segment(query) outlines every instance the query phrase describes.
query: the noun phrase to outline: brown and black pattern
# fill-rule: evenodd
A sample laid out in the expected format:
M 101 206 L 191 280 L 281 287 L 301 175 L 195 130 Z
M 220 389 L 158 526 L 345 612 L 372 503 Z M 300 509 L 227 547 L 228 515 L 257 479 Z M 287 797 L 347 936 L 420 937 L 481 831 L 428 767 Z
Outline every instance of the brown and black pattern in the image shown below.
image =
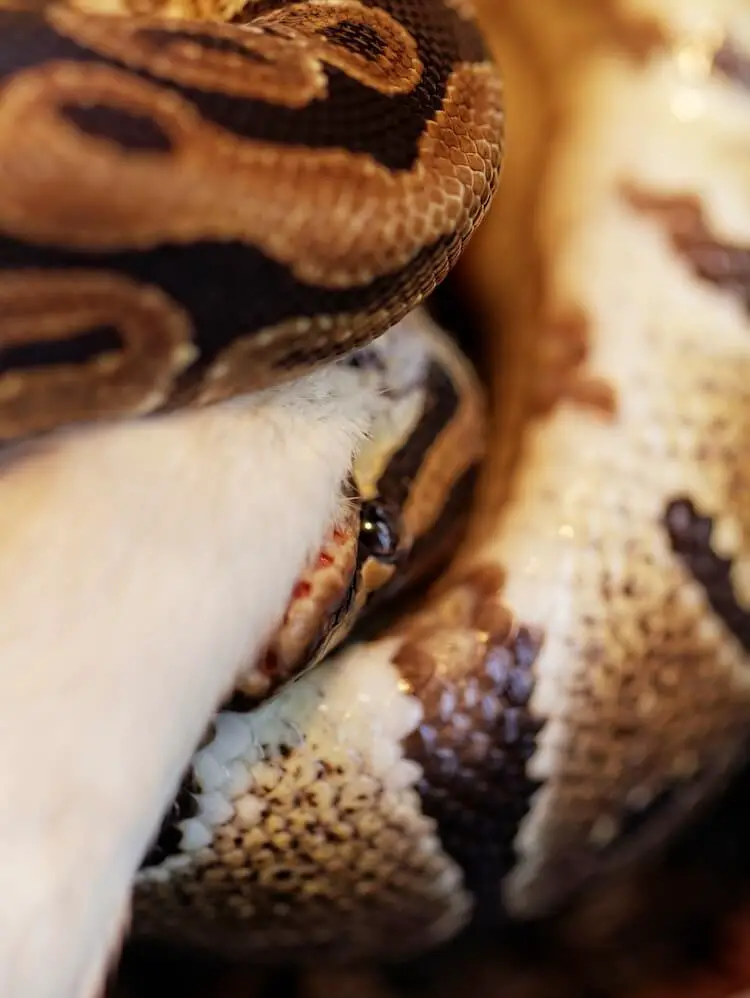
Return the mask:
M 712 517 L 701 512 L 689 497 L 683 496 L 671 500 L 664 513 L 664 524 L 673 550 L 703 590 L 713 610 L 746 651 L 750 653 L 750 612 L 743 604 L 737 594 L 732 577 L 733 559 L 722 554 L 717 550 L 713 538 L 715 523 Z
M 53 4 L 43 10 L 0 9 L 0 173 L 0 270 L 13 272 L 19 282 L 30 269 L 55 279 L 73 269 L 114 272 L 164 294 L 188 317 L 195 359 L 176 385 L 169 384 L 174 372 L 162 372 L 158 390 L 150 385 L 110 406 L 107 417 L 220 399 L 298 375 L 371 339 L 409 311 L 444 277 L 488 205 L 498 175 L 502 121 L 499 88 L 474 24 L 438 2 L 396 0 L 378 5 L 351 0 L 335 7 L 314 2 L 268 8 L 247 23 L 175 22 L 154 16 L 108 17 Z M 5 438 L 101 416 L 91 365 L 81 361 L 76 341 L 92 334 L 85 322 L 58 343 L 55 356 L 29 336 L 27 350 L 4 357 L 8 373 L 0 376 L 0 430 Z M 3 382 L 16 373 L 13 410 L 3 413 Z M 67 382 L 67 402 L 58 391 L 58 373 Z
M 514 841 L 538 784 L 527 774 L 527 763 L 535 751 L 542 722 L 531 713 L 530 700 L 534 685 L 534 668 L 544 634 L 517 622 L 500 601 L 502 573 L 489 567 L 476 569 L 458 581 L 420 617 L 409 622 L 405 642 L 394 659 L 403 678 L 423 706 L 424 718 L 407 743 L 407 753 L 424 768 L 418 787 L 426 813 L 437 820 L 442 846 L 461 865 L 467 886 L 476 899 L 478 921 L 496 925 L 502 910 L 501 882 L 515 863 Z
M 684 259 L 698 278 L 735 295 L 742 303 L 746 310 L 750 311 L 750 247 L 732 243 L 721 238 L 715 234 L 706 218 L 705 208 L 699 196 L 687 194 L 683 196 L 662 196 L 629 185 L 625 190 L 626 199 L 639 210 L 658 219 L 661 223 L 676 252 Z
M 372 602 L 371 608 L 380 606 L 395 593 L 437 569 L 456 545 L 462 521 L 471 508 L 471 498 L 486 444 L 485 407 L 481 389 L 473 371 L 456 352 L 443 351 L 429 366 L 423 383 L 424 403 L 420 419 L 400 448 L 392 455 L 376 483 L 379 505 L 386 514 L 391 511 L 392 534 L 398 534 L 399 571 Z
M 189 316 L 173 299 L 160 290 L 126 276 L 119 270 L 84 268 L 51 273 L 39 268 L 0 272 L 0 310 L 3 336 L 0 348 L 0 438 L 12 437 L 19 425 L 31 430 L 47 428 L 49 416 L 65 411 L 72 419 L 85 419 L 93 406 L 102 419 L 128 409 L 138 412 L 150 402 L 167 396 L 196 355 Z M 81 389 L 82 378 L 85 382 L 85 396 Z

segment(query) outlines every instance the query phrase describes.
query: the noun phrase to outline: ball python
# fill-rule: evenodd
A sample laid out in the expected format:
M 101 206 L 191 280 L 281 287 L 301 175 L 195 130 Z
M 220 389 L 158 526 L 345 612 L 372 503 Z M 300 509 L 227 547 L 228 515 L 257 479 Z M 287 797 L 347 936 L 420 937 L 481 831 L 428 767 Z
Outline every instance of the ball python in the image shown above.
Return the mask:
M 646 14 L 634 3 L 584 10 L 594 20 L 636 22 L 639 52 L 601 58 L 594 44 L 556 96 L 567 115 L 561 147 L 540 184 L 536 235 L 542 289 L 533 319 L 543 326 L 533 384 L 543 404 L 527 431 L 507 503 L 457 572 L 390 635 L 317 666 L 259 707 L 223 710 L 193 762 L 184 793 L 161 831 L 177 853 L 149 856 L 136 886 L 135 915 L 143 930 L 262 959 L 399 956 L 451 936 L 478 910 L 533 916 L 660 839 L 723 779 L 744 740 L 748 711 L 742 610 L 742 442 L 744 319 L 734 300 L 743 244 L 710 184 L 716 165 L 706 151 L 700 102 L 711 101 L 728 147 L 736 143 L 744 74 L 742 31 L 724 47 L 725 7 L 706 25 L 684 23 L 667 3 Z M 492 97 L 468 101 L 491 126 L 475 146 L 481 167 L 464 180 L 469 214 L 427 227 L 430 249 L 404 263 L 390 246 L 384 283 L 373 276 L 373 247 L 358 257 L 364 235 L 385 238 L 366 210 L 343 246 L 295 201 L 273 209 L 278 191 L 299 197 L 302 186 L 277 174 L 268 155 L 252 161 L 256 211 L 242 215 L 244 155 L 231 143 L 211 146 L 221 176 L 210 197 L 184 208 L 206 178 L 190 112 L 143 94 L 165 71 L 159 34 L 133 56 L 133 29 L 117 31 L 89 11 L 10 11 L 5 25 L 12 74 L 4 171 L 10 185 L 0 212 L 11 274 L 5 313 L 14 319 L 6 386 L 6 436 L 49 430 L 67 419 L 116 416 L 217 401 L 293 374 L 373 338 L 417 303 L 452 261 L 486 206 L 498 158 L 499 104 L 494 76 L 476 49 L 457 56 L 477 63 Z M 228 344 L 216 332 L 228 300 L 250 286 L 242 277 L 208 298 L 199 277 L 211 268 L 234 274 L 219 248 L 237 250 L 235 241 L 262 244 L 263 265 L 253 272 L 271 299 L 300 308 L 289 283 L 274 285 L 268 260 L 279 257 L 298 285 L 325 287 L 324 322 L 241 316 L 254 335 Z M 93 291 L 116 296 L 118 320 L 143 275 L 180 301 L 189 335 L 170 312 L 168 343 L 137 386 L 142 361 L 123 366 L 90 354 L 112 346 L 107 308 L 77 313 L 92 261 L 97 261 Z M 238 55 L 222 30 L 200 26 L 178 40 L 183 74 L 169 94 L 210 90 L 192 47 L 196 34 L 211 35 L 212 56 Z M 346 28 L 314 49 L 332 99 L 342 78 L 363 72 L 337 50 L 363 43 L 347 7 Z M 52 51 L 77 64 L 55 79 L 52 116 L 42 86 L 25 88 L 17 51 L 43 64 Z M 152 158 L 112 189 L 101 146 L 114 139 Z M 520 36 L 544 51 L 540 62 L 558 84 L 554 30 L 540 46 L 535 16 L 512 5 Z M 164 299 L 136 294 L 137 318 L 117 330 L 130 346 L 153 317 L 163 334 Z M 37 318 L 51 292 L 55 350 L 29 353 L 28 315 Z M 365 575 L 384 566 L 366 545 L 345 585 L 353 605 L 367 599 Z M 385 209 L 382 177 L 377 208 L 400 239 L 407 201 L 427 189 L 421 179 Z M 154 176 L 153 161 L 188 135 L 185 175 Z M 316 197 L 329 170 L 336 204 L 360 205 L 323 155 L 309 187 Z M 624 137 L 640 134 L 643 97 L 648 97 L 653 155 L 633 155 Z M 99 169 L 81 169 L 81 132 L 94 136 Z M 311 651 L 321 656 L 349 627 L 337 620 Z M 211 250 L 197 266 L 175 251 L 197 240 Z M 452 38 L 468 12 L 459 4 L 448 8 Z M 726 167 L 725 190 L 742 203 L 741 186 Z M 72 360 L 86 376 L 55 380 Z M 122 191 L 142 194 L 137 220 Z M 297 256 L 300 233 L 310 235 L 310 256 Z M 451 183 L 438 199 L 458 211 Z M 128 285 L 100 281 L 108 266 Z M 110 78 L 124 63 L 128 90 Z M 476 161 L 464 151 L 455 157 L 469 172 Z M 551 24 L 565 28 L 565 17 L 545 8 Z M 36 180 L 52 174 L 54 198 Z M 83 323 L 95 336 L 69 337 Z M 305 13 L 292 30 L 309 30 Z
M 262 962 L 396 960 L 446 940 L 476 917 L 502 931 L 503 917 L 536 918 L 576 899 L 584 888 L 619 875 L 655 852 L 724 782 L 745 752 L 750 706 L 747 607 L 747 378 L 750 361 L 745 275 L 750 201 L 746 178 L 750 25 L 742 3 L 677 4 L 625 0 L 563 9 L 553 2 L 481 9 L 505 74 L 509 119 L 504 185 L 468 254 L 476 256 L 464 279 L 490 332 L 494 424 L 470 542 L 421 607 L 379 639 L 346 647 L 254 712 L 225 711 L 196 756 L 164 833 L 182 834 L 174 855 L 140 871 L 134 911 L 145 931 Z
M 500 84 L 469 11 L 452 3 L 343 1 L 155 6 L 151 10 L 106 4 L 26 3 L 0 3 L 0 200 L 0 436 L 6 445 L 100 422 L 168 415 L 184 408 L 216 405 L 291 381 L 327 363 L 341 362 L 355 372 L 366 392 L 383 396 L 382 410 L 342 492 L 341 516 L 307 573 L 298 581 L 283 621 L 260 661 L 251 661 L 227 708 L 252 710 L 343 640 L 353 624 L 439 566 L 456 541 L 484 445 L 484 404 L 477 378 L 454 345 L 436 328 L 412 325 L 387 334 L 444 277 L 483 216 L 496 185 L 503 141 Z

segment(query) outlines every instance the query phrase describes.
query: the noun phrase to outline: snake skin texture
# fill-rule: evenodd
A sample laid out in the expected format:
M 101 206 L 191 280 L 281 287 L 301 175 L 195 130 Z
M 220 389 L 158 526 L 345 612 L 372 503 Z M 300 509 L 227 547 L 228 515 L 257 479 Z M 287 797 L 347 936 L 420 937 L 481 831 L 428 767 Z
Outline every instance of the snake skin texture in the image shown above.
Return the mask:
M 572 7 L 519 1 L 503 8 L 497 54 L 509 53 L 508 98 L 522 140 L 496 214 L 503 251 L 472 278 L 480 310 L 496 306 L 487 329 L 503 331 L 490 346 L 496 431 L 469 543 L 449 576 L 387 635 L 304 670 L 349 631 L 303 632 L 294 651 L 277 637 L 273 658 L 285 662 L 281 690 L 266 662 L 261 704 L 228 704 L 206 736 L 135 886 L 134 931 L 260 962 L 394 960 L 436 946 L 479 918 L 494 927 L 506 916 L 540 917 L 660 846 L 720 787 L 743 758 L 750 718 L 750 594 L 747 530 L 748 292 L 750 205 L 746 181 L 750 29 L 746 5 L 730 0 L 626 0 Z M 226 11 L 233 23 L 193 22 L 173 31 L 159 18 L 117 21 L 73 7 L 0 11 L 6 85 L 0 95 L 0 296 L 9 333 L 0 388 L 0 426 L 7 437 L 46 430 L 68 422 L 213 402 L 279 381 L 365 344 L 412 309 L 446 272 L 486 209 L 499 163 L 499 88 L 464 4 L 357 4 L 346 1 Z M 397 508 L 432 544 L 453 485 L 476 464 L 457 393 L 448 426 L 459 442 L 425 444 L 411 476 L 399 467 Z M 335 587 L 338 601 L 358 598 L 366 559 L 350 553 Z M 291 600 L 287 620 L 323 583 L 313 568 Z M 388 550 L 391 520 L 361 520 Z M 440 501 L 410 486 L 426 470 Z M 384 560 L 376 556 L 370 570 L 385 578 Z
M 371 340 L 407 313 L 444 277 L 488 206 L 499 170 L 502 121 L 499 83 L 474 22 L 449 4 L 420 0 L 247 5 L 230 23 L 104 5 L 104 12 L 53 2 L 39 10 L 0 4 L 0 175 L 0 300 L 5 338 L 0 376 L 0 436 L 8 438 L 73 423 L 217 401 L 293 377 Z
M 750 370 L 746 266 L 750 243 L 750 194 L 746 182 L 750 29 L 746 4 L 623 2 L 562 9 L 554 3 L 512 4 L 486 15 L 506 77 L 517 147 L 509 143 L 508 180 L 470 254 L 484 259 L 466 281 L 484 314 L 503 319 L 502 335 L 491 341 L 495 434 L 469 541 L 452 574 L 384 639 L 352 648 L 307 675 L 256 714 L 230 724 L 202 749 L 201 764 L 248 765 L 251 786 L 232 803 L 227 856 L 252 844 L 263 858 L 252 871 L 216 871 L 218 883 L 278 876 L 272 895 L 256 908 L 256 894 L 237 889 L 238 917 L 263 917 L 264 942 L 226 939 L 226 950 L 263 960 L 399 958 L 454 934 L 472 918 L 541 917 L 659 848 L 719 789 L 744 757 L 750 711 L 746 419 Z M 517 254 L 487 254 L 529 228 L 514 199 L 534 212 L 533 236 Z M 205 774 L 191 792 L 198 802 L 209 790 Z
M 410 681 L 408 669 L 401 678 L 376 649 L 371 664 L 361 661 L 337 690 L 338 665 L 306 663 L 306 674 L 268 701 L 268 674 L 254 665 L 210 730 L 183 780 L 182 787 L 138 876 L 134 899 L 134 932 L 229 955 L 262 959 L 303 958 L 324 950 L 339 959 L 361 957 L 394 945 L 394 930 L 404 953 L 443 940 L 461 926 L 471 905 L 467 894 L 455 892 L 461 876 L 453 861 L 442 855 L 428 818 L 422 816 L 413 785 L 420 769 L 399 744 L 418 719 L 417 705 L 400 687 Z M 354 576 L 359 575 L 366 602 L 354 619 L 365 617 L 369 592 L 384 601 L 395 584 L 400 588 L 415 580 L 410 564 L 421 573 L 436 563 L 460 520 L 458 509 L 468 509 L 466 486 L 483 456 L 483 415 L 473 372 L 451 342 L 424 316 L 415 315 L 379 339 L 362 357 L 360 370 L 386 380 L 393 403 L 385 407 L 354 467 L 355 490 L 367 506 L 370 495 L 401 513 L 399 534 L 414 540 L 399 566 L 367 542 L 361 544 Z M 433 437 L 426 460 L 420 425 Z M 469 683 L 477 663 L 469 658 L 465 664 Z M 326 647 L 327 651 L 342 639 L 341 630 Z M 434 550 L 427 562 L 421 550 L 426 545 Z
M 485 213 L 496 184 L 503 145 L 500 83 L 470 12 L 458 5 L 415 0 L 201 4 L 36 3 L 0 2 L 0 439 L 6 444 L 65 429 L 222 403 L 299 378 L 326 362 L 340 361 L 355 371 L 370 406 L 376 396 L 383 411 L 341 491 L 340 518 L 291 592 L 285 616 L 260 658 L 249 661 L 226 707 L 254 719 L 256 709 L 347 637 L 352 625 L 441 566 L 458 540 L 484 449 L 484 404 L 478 381 L 455 347 L 437 330 L 400 321 L 443 279 Z M 167 820 L 145 863 L 181 895 L 184 877 L 173 863 L 175 849 L 189 858 L 188 894 L 198 885 L 199 910 L 211 910 L 217 894 L 209 886 L 227 867 L 224 847 L 204 878 L 203 845 L 188 797 L 196 781 L 185 786 L 170 814 L 183 821 L 177 834 Z M 227 819 L 228 801 L 209 792 L 198 815 L 209 825 Z M 237 913 L 247 934 L 247 911 L 226 891 L 217 911 L 226 922 Z M 274 886 L 263 880 L 256 894 L 276 912 Z M 424 909 L 425 873 L 418 867 L 414 906 Z M 419 914 L 416 934 L 432 939 Z M 171 925 L 172 915 L 163 896 L 161 916 Z M 223 731 L 221 717 L 205 740 Z M 206 765 L 195 778 L 205 789 Z
M 684 821 L 694 806 L 719 787 L 744 753 L 748 715 L 748 633 L 746 629 L 747 498 L 745 430 L 748 328 L 740 260 L 747 237 L 748 190 L 743 172 L 747 92 L 736 65 L 747 46 L 747 10 L 743 4 L 621 4 L 582 17 L 553 17 L 547 4 L 530 11 L 513 4 L 515 34 L 533 41 L 541 81 L 557 80 L 557 96 L 547 115 L 558 118 L 553 157 L 540 141 L 537 233 L 525 264 L 539 276 L 530 302 L 514 301 L 513 329 L 519 339 L 533 322 L 539 331 L 533 358 L 535 384 L 527 402 L 540 412 L 527 429 L 502 513 L 480 541 L 481 555 L 504 569 L 503 597 L 520 623 L 544 632 L 535 663 L 531 713 L 543 723 L 526 773 L 539 785 L 515 838 L 517 862 L 502 886 L 504 902 L 517 915 L 545 913 L 594 877 L 651 848 Z M 735 54 L 735 70 L 727 73 L 727 51 Z

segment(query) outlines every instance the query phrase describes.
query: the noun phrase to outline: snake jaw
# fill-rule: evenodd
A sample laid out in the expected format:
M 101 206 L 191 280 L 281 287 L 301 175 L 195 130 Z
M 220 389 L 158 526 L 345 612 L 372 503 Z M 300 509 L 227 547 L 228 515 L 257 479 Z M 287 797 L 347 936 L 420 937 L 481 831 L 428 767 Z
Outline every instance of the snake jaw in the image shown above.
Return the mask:
M 367 440 L 354 458 L 351 480 L 343 484 L 341 512 L 319 552 L 314 554 L 292 590 L 285 614 L 261 659 L 253 663 L 240 678 L 227 705 L 229 709 L 249 709 L 316 664 L 346 639 L 355 623 L 367 622 L 397 592 L 404 592 L 443 565 L 452 552 L 469 509 L 457 510 L 456 496 L 464 504 L 473 489 L 475 469 L 483 453 L 485 418 L 477 382 L 467 362 L 440 329 L 423 316 L 414 316 L 344 362 L 366 391 L 378 393 L 380 400 Z M 434 463 L 433 450 L 442 458 L 438 474 L 429 466 Z
M 294 585 L 284 616 L 265 652 L 238 681 L 227 705 L 228 709 L 248 709 L 260 703 L 283 685 L 320 661 L 325 654 L 344 639 L 352 624 L 362 583 L 358 571 L 358 543 L 360 531 L 360 511 L 357 502 L 345 501 L 335 527 L 331 528 L 325 541 Z

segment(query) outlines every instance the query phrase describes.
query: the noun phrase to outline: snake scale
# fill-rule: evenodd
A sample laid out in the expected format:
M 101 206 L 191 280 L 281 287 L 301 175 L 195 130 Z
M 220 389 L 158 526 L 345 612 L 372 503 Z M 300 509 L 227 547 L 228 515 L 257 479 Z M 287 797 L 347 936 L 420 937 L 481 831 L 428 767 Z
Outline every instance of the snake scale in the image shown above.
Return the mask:
M 112 9 L 112 5 L 0 4 L 0 433 L 6 443 L 92 424 L 203 407 L 272 388 L 338 360 L 356 374 L 364 393 L 384 400 L 342 492 L 341 515 L 291 596 L 287 613 L 261 659 L 249 664 L 216 728 L 233 712 L 249 716 L 290 679 L 311 668 L 369 612 L 441 566 L 457 541 L 485 445 L 485 402 L 475 374 L 450 339 L 428 323 L 390 332 L 445 276 L 488 207 L 499 173 L 502 132 L 501 86 L 471 15 L 459 3 L 318 1 L 311 2 Z M 208 839 L 180 821 L 177 833 L 167 825 L 146 859 L 146 870 L 158 879 L 186 853 L 198 864 L 187 877 L 199 890 L 198 920 L 215 899 L 204 870 Z M 196 811 L 188 791 L 188 804 L 178 798 L 176 820 Z M 214 792 L 215 818 L 225 825 L 226 803 Z M 157 922 L 171 924 L 170 905 L 157 903 Z M 219 908 L 231 920 L 236 913 L 237 894 Z M 173 870 L 167 883 L 181 892 L 184 871 Z M 146 876 L 138 889 L 137 908 L 152 883 Z
M 346 486 L 342 518 L 294 591 L 280 632 L 208 731 L 136 880 L 134 931 L 264 962 L 403 957 L 453 936 L 471 920 L 539 916 L 663 842 L 726 778 L 742 756 L 750 714 L 746 424 L 750 354 L 745 285 L 750 207 L 746 178 L 750 28 L 741 3 L 589 2 L 563 13 L 551 0 L 483 12 L 506 76 L 509 122 L 507 178 L 479 240 L 495 248 L 467 281 L 482 309 L 502 307 L 504 331 L 489 344 L 495 422 L 468 543 L 451 573 L 385 635 L 325 657 L 361 617 L 446 559 L 485 451 L 485 418 L 478 380 L 454 346 L 423 314 L 410 312 L 448 271 L 489 205 L 500 162 L 503 101 L 469 6 L 461 2 L 309 2 L 204 10 L 104 12 L 58 4 L 0 9 L 0 277 L 2 353 L 0 425 L 8 438 L 93 418 L 119 418 L 223 401 L 297 376 L 317 363 L 343 362 L 381 385 L 387 405 Z M 509 412 L 521 385 L 532 413 L 520 442 Z

